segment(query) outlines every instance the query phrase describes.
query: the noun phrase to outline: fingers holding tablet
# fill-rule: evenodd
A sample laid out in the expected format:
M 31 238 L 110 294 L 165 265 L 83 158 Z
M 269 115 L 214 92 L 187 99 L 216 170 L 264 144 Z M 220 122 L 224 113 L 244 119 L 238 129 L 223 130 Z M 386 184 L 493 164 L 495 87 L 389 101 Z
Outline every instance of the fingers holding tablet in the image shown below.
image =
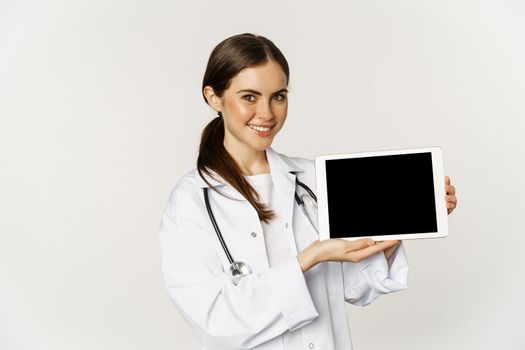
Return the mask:
M 457 204 L 456 190 L 454 186 L 452 185 L 451 184 L 450 178 L 449 176 L 445 176 L 445 191 L 446 195 L 445 198 L 447 210 L 447 214 L 451 214 L 454 209 L 456 208 Z
M 339 241 L 343 242 L 342 246 L 347 249 L 340 250 L 336 250 L 332 251 L 330 256 L 332 261 L 350 261 L 355 263 L 388 249 L 396 247 L 400 242 L 396 240 L 378 241 L 373 244 L 363 248 L 355 250 L 347 250 L 352 246 L 351 243 L 355 243 L 355 241 L 350 241 L 342 239 L 330 239 L 322 242 Z
M 315 241 L 298 255 L 299 263 L 303 272 L 307 271 L 318 263 L 328 261 L 352 262 L 356 263 L 361 261 L 366 258 L 384 251 L 387 259 L 394 252 L 396 247 L 401 243 L 397 240 L 377 241 L 367 238 L 349 241 L 344 239 L 329 239 L 321 241 L 317 240 Z

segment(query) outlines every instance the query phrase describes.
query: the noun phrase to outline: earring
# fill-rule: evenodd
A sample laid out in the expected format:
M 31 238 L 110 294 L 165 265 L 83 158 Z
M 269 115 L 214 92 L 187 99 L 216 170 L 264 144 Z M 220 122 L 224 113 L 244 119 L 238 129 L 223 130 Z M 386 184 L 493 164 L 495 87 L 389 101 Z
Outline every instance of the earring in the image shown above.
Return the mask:
M 219 118 L 222 118 L 222 114 L 219 110 L 217 113 Z

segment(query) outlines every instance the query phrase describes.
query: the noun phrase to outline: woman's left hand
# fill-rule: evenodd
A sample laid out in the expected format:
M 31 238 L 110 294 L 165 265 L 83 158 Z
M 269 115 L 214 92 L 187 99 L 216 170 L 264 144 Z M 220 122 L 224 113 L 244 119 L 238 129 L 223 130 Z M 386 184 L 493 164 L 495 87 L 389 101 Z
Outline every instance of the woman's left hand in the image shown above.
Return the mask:
M 454 186 L 452 184 L 451 186 L 450 178 L 449 176 L 445 176 L 445 189 L 446 195 L 445 197 L 448 214 L 451 214 L 454 209 L 456 208 L 457 204 L 457 199 L 455 195 L 456 191 Z

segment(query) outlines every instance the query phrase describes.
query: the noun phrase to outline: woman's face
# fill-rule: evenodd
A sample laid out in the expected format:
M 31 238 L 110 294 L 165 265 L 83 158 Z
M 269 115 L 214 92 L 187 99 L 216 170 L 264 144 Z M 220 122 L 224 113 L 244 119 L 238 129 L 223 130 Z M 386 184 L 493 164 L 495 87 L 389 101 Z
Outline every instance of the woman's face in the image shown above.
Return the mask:
M 271 60 L 264 64 L 244 69 L 231 79 L 229 88 L 223 93 L 220 110 L 223 116 L 225 128 L 224 145 L 228 151 L 237 151 L 247 154 L 253 150 L 263 151 L 270 146 L 275 136 L 281 129 L 286 119 L 288 103 L 287 98 L 287 81 L 285 73 L 279 64 Z

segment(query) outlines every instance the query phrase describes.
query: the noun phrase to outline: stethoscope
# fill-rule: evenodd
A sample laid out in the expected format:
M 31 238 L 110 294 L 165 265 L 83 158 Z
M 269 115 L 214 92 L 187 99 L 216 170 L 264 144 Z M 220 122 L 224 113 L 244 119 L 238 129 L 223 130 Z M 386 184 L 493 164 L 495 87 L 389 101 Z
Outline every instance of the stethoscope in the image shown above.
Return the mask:
M 203 188 L 204 195 L 206 206 L 210 219 L 219 239 L 221 245 L 230 263 L 230 268 L 229 272 L 232 282 L 236 285 L 244 277 L 250 274 L 251 270 L 247 263 L 240 261 L 234 261 L 234 260 L 226 244 L 215 219 L 209 203 L 208 188 Z M 296 178 L 296 184 L 305 189 L 309 193 L 300 196 L 295 191 L 295 199 L 301 208 L 303 212 L 314 229 L 318 233 L 317 216 L 317 197 L 309 187 Z M 308 208 L 307 209 L 305 203 L 309 203 Z

